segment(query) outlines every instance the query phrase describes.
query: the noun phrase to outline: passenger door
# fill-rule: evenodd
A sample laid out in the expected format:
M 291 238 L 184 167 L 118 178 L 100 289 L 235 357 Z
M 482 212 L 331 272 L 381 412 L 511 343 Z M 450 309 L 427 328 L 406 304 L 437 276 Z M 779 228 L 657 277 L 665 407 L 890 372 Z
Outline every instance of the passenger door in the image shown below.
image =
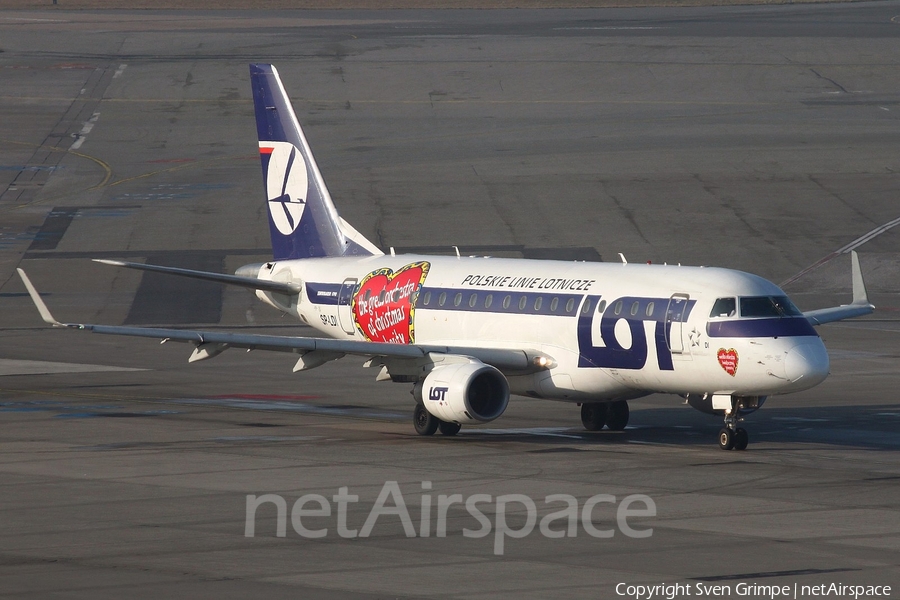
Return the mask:
M 357 282 L 357 278 L 349 278 L 344 280 L 339 292 L 338 299 L 338 319 L 344 332 L 348 334 L 353 334 L 355 330 L 354 322 L 352 312 L 352 301 Z
M 673 294 L 669 301 L 666 314 L 666 322 L 667 342 L 669 350 L 674 354 L 685 354 L 685 348 L 683 339 L 684 331 L 684 316 L 688 306 L 689 295 L 685 294 Z

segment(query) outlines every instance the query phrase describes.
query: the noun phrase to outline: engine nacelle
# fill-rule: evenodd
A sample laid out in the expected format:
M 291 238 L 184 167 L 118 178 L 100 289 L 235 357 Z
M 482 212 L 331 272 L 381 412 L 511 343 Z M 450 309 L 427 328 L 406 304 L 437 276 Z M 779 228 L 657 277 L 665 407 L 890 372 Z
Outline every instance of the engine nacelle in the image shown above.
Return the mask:
M 279 268 L 279 264 L 275 262 L 245 264 L 236 270 L 235 274 L 239 276 L 254 279 L 269 280 L 281 283 L 303 283 L 295 279 L 289 267 Z M 290 295 L 257 289 L 255 293 L 258 299 L 281 312 L 296 313 L 297 306 L 300 300 L 300 293 Z M 306 322 L 305 317 L 300 317 Z
M 478 361 L 441 366 L 430 372 L 423 382 L 416 384 L 415 395 L 421 399 L 428 412 L 443 421 L 464 424 L 489 422 L 499 417 L 507 408 L 510 394 L 508 382 L 503 374 L 495 368 Z
M 701 412 L 708 414 L 721 416 L 725 414 L 724 410 L 717 408 L 713 408 L 713 399 L 712 394 L 698 394 L 694 393 L 687 396 L 688 404 L 693 408 Z M 738 412 L 739 415 L 746 415 L 751 413 L 760 408 L 764 403 L 767 397 L 765 396 L 740 396 L 741 406 Z

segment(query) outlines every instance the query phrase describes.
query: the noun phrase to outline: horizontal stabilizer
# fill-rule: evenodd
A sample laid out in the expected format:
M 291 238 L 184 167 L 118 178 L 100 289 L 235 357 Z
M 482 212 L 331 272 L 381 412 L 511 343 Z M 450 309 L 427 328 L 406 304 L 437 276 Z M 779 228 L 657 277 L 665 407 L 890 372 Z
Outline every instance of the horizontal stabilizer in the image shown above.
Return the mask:
M 133 269 L 162 273 L 210 281 L 260 290 L 290 295 L 299 294 L 302 290 L 302 285 L 297 283 L 289 283 L 272 281 L 236 275 L 232 275 L 161 266 L 104 259 L 93 259 L 94 262 Z

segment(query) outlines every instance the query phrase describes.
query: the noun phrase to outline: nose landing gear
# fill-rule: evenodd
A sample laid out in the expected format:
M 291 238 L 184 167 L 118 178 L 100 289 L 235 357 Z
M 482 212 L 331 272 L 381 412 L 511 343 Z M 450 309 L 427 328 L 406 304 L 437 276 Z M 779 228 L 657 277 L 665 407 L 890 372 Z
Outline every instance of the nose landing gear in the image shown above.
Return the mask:
M 749 442 L 749 436 L 747 432 L 744 428 L 738 428 L 732 429 L 725 427 L 719 431 L 719 444 L 721 449 L 726 450 L 745 450 Z
M 737 427 L 738 423 L 743 420 L 739 415 L 743 405 L 743 400 L 739 398 L 735 398 L 732 402 L 732 406 L 731 410 L 726 412 L 725 421 L 725 426 L 719 431 L 719 445 L 722 450 L 745 450 L 749 442 L 749 434 L 743 427 Z

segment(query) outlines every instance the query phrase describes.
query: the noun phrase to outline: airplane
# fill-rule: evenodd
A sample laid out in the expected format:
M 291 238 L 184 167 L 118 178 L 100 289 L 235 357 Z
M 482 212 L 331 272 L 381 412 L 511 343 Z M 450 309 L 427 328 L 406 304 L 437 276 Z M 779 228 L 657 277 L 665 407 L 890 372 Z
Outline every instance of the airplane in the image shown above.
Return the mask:
M 376 380 L 412 384 L 414 429 L 420 435 L 457 435 L 462 425 L 490 422 L 505 413 L 511 394 L 578 404 L 586 430 L 623 430 L 629 421 L 629 400 L 657 393 L 677 395 L 697 410 L 725 417 L 718 439 L 721 449 L 746 450 L 750 435 L 738 424 L 771 396 L 809 389 L 821 383 L 829 373 L 829 355 L 813 326 L 872 313 L 856 252 L 852 254 L 853 301 L 849 304 L 802 313 L 778 286 L 758 276 L 732 269 L 644 264 L 575 262 L 459 256 L 385 254 L 339 216 L 275 66 L 251 63 L 250 72 L 273 255 L 269 262 L 241 266 L 233 275 L 111 260 L 96 260 L 103 264 L 201 279 L 253 289 L 260 300 L 311 327 L 326 337 L 298 337 L 57 322 L 22 269 L 17 270 L 44 321 L 54 326 L 105 334 L 146 337 L 194 344 L 189 362 L 210 359 L 231 348 L 297 353 L 294 372 L 308 370 L 349 355 L 368 357 L 364 366 L 379 369 Z

